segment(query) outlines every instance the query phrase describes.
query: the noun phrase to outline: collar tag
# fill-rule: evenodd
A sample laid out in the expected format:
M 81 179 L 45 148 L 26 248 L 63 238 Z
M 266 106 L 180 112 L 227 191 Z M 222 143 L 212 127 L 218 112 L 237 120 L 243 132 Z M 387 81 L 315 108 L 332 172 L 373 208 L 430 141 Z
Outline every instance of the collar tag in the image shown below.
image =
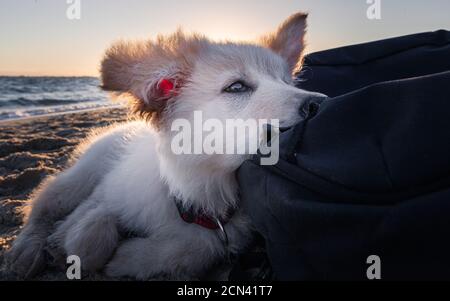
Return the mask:
M 215 219 L 220 231 L 219 232 L 219 237 L 223 244 L 224 244 L 225 248 L 228 248 L 229 243 L 228 236 L 223 224 L 222 223 L 217 217 L 216 219 Z

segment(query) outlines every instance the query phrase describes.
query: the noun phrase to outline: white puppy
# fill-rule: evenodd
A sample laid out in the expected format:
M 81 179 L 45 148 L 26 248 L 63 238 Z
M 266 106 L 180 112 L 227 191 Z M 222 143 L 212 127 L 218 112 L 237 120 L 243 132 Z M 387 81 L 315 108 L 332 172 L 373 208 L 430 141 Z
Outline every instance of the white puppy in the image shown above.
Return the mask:
M 180 32 L 167 37 L 160 37 L 155 41 L 117 43 L 107 51 L 101 68 L 103 87 L 107 90 L 131 96 L 134 100 L 133 110 L 143 117 L 143 121 L 122 124 L 93 135 L 78 149 L 72 166 L 54 178 L 48 179 L 37 192 L 31 204 L 32 210 L 22 232 L 18 237 L 8 255 L 12 268 L 23 276 L 33 276 L 45 266 L 45 253 L 49 252 L 55 258 L 73 255 L 80 256 L 82 269 L 86 271 L 104 270 L 108 276 L 129 276 L 142 280 L 162 273 L 178 279 L 197 277 L 226 256 L 227 252 L 239 252 L 249 241 L 251 228 L 248 220 L 239 209 L 238 188 L 234 173 L 247 156 L 243 155 L 175 155 L 170 148 L 174 134 L 171 130 L 172 122 L 180 118 L 192 120 L 194 111 L 202 111 L 204 118 L 229 119 L 280 119 L 280 127 L 290 127 L 301 120 L 300 110 L 303 104 L 319 96 L 293 87 L 292 73 L 299 67 L 304 46 L 306 15 L 301 13 L 292 16 L 273 34 L 268 35 L 255 44 L 212 42 L 200 35 L 187 36 Z M 228 237 L 228 243 L 220 228 L 222 224 Z M 132 233 L 133 237 L 127 237 L 122 233 Z

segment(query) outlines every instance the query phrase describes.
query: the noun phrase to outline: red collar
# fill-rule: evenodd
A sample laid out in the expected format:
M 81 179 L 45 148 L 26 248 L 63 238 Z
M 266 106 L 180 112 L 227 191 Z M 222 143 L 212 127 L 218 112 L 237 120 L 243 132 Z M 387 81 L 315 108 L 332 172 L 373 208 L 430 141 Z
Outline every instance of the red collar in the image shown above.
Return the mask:
M 217 218 L 212 216 L 208 214 L 203 211 L 195 211 L 193 207 L 192 207 L 187 210 L 183 206 L 181 201 L 175 198 L 175 203 L 179 212 L 180 217 L 188 224 L 196 224 L 203 227 L 211 230 L 215 230 L 220 229 L 226 224 L 227 224 L 233 215 L 235 210 L 231 208 L 228 210 L 225 218 Z

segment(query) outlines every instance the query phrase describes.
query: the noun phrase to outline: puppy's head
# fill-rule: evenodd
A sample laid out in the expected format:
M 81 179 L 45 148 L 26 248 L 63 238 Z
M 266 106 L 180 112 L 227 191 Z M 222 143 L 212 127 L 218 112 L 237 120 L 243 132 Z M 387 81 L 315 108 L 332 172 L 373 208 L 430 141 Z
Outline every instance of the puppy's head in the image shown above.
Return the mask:
M 149 119 L 160 128 L 169 125 L 171 120 L 178 118 L 190 119 L 194 111 L 202 111 L 206 118 L 279 119 L 282 127 L 292 126 L 302 118 L 299 112 L 301 107 L 317 95 L 300 90 L 293 86 L 292 74 L 300 67 L 303 49 L 307 15 L 299 13 L 292 16 L 282 24 L 276 32 L 265 36 L 256 43 L 220 43 L 212 42 L 202 36 L 195 35 L 187 36 L 180 31 L 168 37 L 158 37 L 155 41 L 139 42 L 120 42 L 114 45 L 107 51 L 101 66 L 102 83 L 105 90 L 131 95 L 135 101 L 134 111 Z

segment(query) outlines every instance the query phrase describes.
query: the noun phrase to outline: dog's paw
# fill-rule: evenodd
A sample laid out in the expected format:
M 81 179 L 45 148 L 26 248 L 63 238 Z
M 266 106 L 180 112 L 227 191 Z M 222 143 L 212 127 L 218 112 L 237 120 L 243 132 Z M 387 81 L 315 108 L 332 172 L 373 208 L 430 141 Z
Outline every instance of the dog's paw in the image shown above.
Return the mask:
M 124 278 L 122 277 L 133 278 L 139 280 L 147 280 L 152 274 L 153 270 L 151 267 L 151 259 L 146 257 L 144 246 L 145 248 L 145 239 L 136 238 L 125 241 L 121 244 L 116 251 L 111 261 L 106 266 L 104 270 L 105 274 L 109 277 L 118 278 Z
M 6 252 L 5 257 L 7 268 L 22 278 L 29 279 L 35 276 L 45 268 L 45 263 L 46 263 L 44 250 L 45 244 L 45 239 L 40 236 L 34 235 L 28 235 L 24 233 L 18 236 L 11 249 Z
M 57 267 L 64 269 L 66 266 L 66 255 L 64 250 L 61 246 L 62 243 L 59 236 L 54 234 L 52 235 L 51 235 L 47 238 L 46 243 L 45 250 L 48 256 L 49 265 Z

